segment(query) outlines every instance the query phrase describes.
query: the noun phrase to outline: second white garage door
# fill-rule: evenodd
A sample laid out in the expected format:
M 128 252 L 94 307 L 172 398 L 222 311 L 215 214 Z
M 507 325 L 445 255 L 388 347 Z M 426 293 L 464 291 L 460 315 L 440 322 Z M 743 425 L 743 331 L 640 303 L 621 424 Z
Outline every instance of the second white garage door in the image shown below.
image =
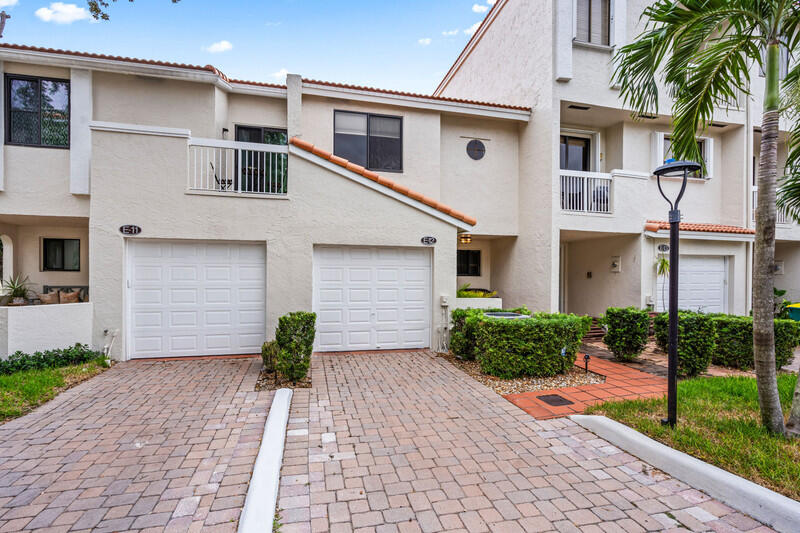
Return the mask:
M 314 248 L 314 310 L 318 314 L 316 349 L 320 351 L 336 351 L 420 348 L 430 347 L 431 293 L 431 254 L 429 249 L 377 247 L 321 247 Z
M 727 282 L 727 265 L 725 256 L 693 256 L 681 255 L 679 266 L 679 310 L 701 311 L 705 313 L 722 313 L 727 312 L 726 300 Z M 664 311 L 669 298 L 668 291 L 668 279 L 664 277 L 659 277 L 657 283 L 658 311 Z
M 259 353 L 265 336 L 265 245 L 229 242 L 163 241 L 134 239 L 129 244 L 129 282 L 130 335 L 129 348 L 131 357 L 160 357 Z

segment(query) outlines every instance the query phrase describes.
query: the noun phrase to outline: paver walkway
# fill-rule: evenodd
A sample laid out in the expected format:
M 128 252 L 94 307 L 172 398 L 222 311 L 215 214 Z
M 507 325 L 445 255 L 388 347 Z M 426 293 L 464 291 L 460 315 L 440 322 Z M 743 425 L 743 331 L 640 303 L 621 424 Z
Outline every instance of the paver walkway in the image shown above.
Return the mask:
M 589 370 L 606 377 L 606 382 L 549 390 L 534 391 L 505 395 L 506 399 L 532 416 L 541 420 L 567 416 L 571 414 L 583 413 L 586 407 L 603 401 L 642 398 L 661 397 L 667 393 L 667 380 L 614 362 L 599 358 L 591 358 L 588 365 Z M 571 403 L 564 405 L 550 405 L 541 398 L 553 395 L 560 396 Z M 583 355 L 579 353 L 575 364 L 584 369 Z
M 260 358 L 158 362 L 125 362 L 62 394 L 30 414 L 0 426 L 0 531 L 115 531 L 136 530 L 159 531 L 235 531 L 273 393 L 253 391 L 261 364 Z
M 315 532 L 475 531 L 510 532 L 554 531 L 615 532 L 664 531 L 683 527 L 698 531 L 771 531 L 754 520 L 657 471 L 566 419 L 538 421 L 431 352 L 413 353 L 314 355 L 312 359 L 313 388 L 294 390 L 279 495 L 282 533 Z

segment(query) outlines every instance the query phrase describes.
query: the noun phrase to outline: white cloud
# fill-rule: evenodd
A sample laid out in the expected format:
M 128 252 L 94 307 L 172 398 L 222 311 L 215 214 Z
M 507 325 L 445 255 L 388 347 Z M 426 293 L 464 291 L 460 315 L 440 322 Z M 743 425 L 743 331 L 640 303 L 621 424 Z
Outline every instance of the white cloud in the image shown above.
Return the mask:
M 278 71 L 273 73 L 272 76 L 278 79 L 285 79 L 287 75 L 289 72 L 286 68 L 282 68 Z
M 477 30 L 481 24 L 480 20 L 468 28 L 463 30 L 463 32 L 467 35 L 473 35 Z
M 418 38 L 418 43 L 423 46 L 427 46 L 431 44 L 432 40 L 431 38 L 420 38 L 419 40 Z
M 496 1 L 497 0 L 487 0 L 486 3 L 491 6 L 495 5 Z
M 453 30 L 443 31 L 442 34 L 444 36 L 453 36 L 458 34 L 459 32 L 458 28 Z
M 279 21 L 267 21 L 265 24 L 265 26 L 270 27 L 278 26 L 282 23 Z
M 210 53 L 219 53 L 228 51 L 232 49 L 233 45 L 229 41 L 225 40 L 220 41 L 216 42 L 205 48 L 206 51 Z
M 472 7 L 472 11 L 476 13 L 483 13 L 487 11 L 489 9 L 488 6 L 475 3 Z
M 53 22 L 57 24 L 70 24 L 76 21 L 93 19 L 87 9 L 79 7 L 75 4 L 66 4 L 62 2 L 52 2 L 49 7 L 41 7 L 35 11 L 35 15 L 44 22 Z
M 0 0 L 0 7 L 10 7 L 16 5 L 17 5 L 18 1 L 19 0 Z

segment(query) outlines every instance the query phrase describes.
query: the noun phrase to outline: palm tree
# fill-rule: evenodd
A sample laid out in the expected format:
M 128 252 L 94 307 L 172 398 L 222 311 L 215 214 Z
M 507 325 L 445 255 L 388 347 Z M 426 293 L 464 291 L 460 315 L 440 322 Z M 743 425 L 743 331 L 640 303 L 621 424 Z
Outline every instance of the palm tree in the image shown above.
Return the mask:
M 663 84 L 672 100 L 673 131 L 671 136 L 673 152 L 678 159 L 702 160 L 696 138 L 697 134 L 706 130 L 711 123 L 715 108 L 735 107 L 739 93 L 750 94 L 750 67 L 759 64 L 765 75 L 756 221 L 753 275 L 753 318 L 754 356 L 762 423 L 771 432 L 785 435 L 784 419 L 778 395 L 774 346 L 773 297 L 778 131 L 780 112 L 780 65 L 781 47 L 791 52 L 800 48 L 800 8 L 796 0 L 658 0 L 644 10 L 645 29 L 632 43 L 622 47 L 615 55 L 614 81 L 619 85 L 623 102 L 637 115 L 657 113 L 659 105 L 659 84 Z M 796 66 L 782 83 L 787 91 L 797 85 L 800 72 Z M 789 142 L 792 153 L 800 149 L 798 136 L 791 136 Z

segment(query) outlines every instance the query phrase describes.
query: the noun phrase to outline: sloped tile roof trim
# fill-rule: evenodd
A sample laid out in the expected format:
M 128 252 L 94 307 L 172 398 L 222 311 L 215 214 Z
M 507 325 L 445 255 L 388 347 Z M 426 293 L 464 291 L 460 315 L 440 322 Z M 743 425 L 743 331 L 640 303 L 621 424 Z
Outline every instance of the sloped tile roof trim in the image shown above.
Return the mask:
M 206 65 L 204 66 L 171 62 L 102 54 L 33 46 L 5 43 L 0 43 L 0 49 L 7 49 L 37 52 L 105 60 L 175 68 L 208 72 L 217 76 L 225 82 L 286 89 L 284 85 L 228 78 L 224 73 L 212 65 Z
M 695 223 L 681 222 L 679 226 L 680 230 L 685 231 L 705 232 L 714 233 L 745 234 L 751 235 L 755 234 L 755 230 L 736 226 L 714 224 L 702 223 Z M 645 231 L 651 231 L 666 230 L 670 229 L 670 223 L 665 221 L 647 220 L 645 226 Z
M 423 195 L 365 168 L 317 147 L 311 143 L 293 136 L 289 142 L 298 148 L 304 150 L 373 181 L 412 199 L 420 202 L 434 209 L 472 226 L 476 224 L 477 220 L 446 205 Z
M 442 101 L 465 104 L 516 110 L 530 112 L 531 108 L 527 107 L 462 99 L 440 96 L 428 95 L 378 88 L 317 80 L 303 78 L 303 83 L 363 91 L 394 95 L 438 101 Z

